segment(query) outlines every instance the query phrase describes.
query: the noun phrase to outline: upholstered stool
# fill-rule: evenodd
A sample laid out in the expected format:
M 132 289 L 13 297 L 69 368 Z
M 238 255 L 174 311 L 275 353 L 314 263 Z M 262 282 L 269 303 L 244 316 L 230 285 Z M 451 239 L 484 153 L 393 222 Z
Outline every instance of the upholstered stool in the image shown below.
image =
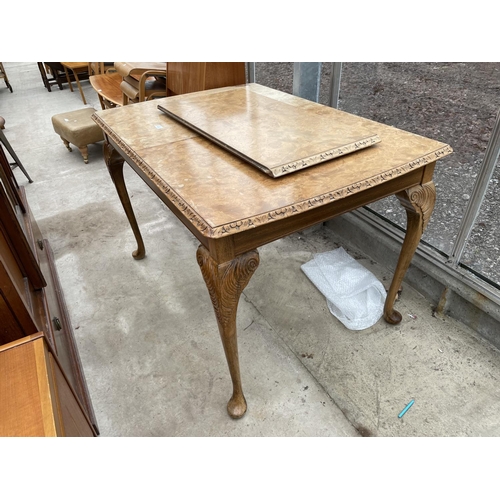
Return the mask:
M 88 164 L 88 145 L 104 140 L 102 129 L 93 121 L 91 117 L 96 110 L 92 108 L 84 108 L 79 110 L 59 114 L 52 116 L 52 122 L 54 130 L 61 138 L 69 151 L 72 151 L 70 143 L 78 147 L 83 157 L 84 162 Z

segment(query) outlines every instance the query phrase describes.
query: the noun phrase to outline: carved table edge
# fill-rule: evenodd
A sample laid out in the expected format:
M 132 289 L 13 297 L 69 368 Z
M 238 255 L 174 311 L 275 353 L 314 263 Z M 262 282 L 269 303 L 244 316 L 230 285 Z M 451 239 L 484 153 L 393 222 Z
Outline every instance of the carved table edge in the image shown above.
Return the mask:
M 239 220 L 219 226 L 212 226 L 195 211 L 139 156 L 103 121 L 101 117 L 94 113 L 91 117 L 117 145 L 128 158 L 133 161 L 164 194 L 184 215 L 203 236 L 213 239 L 221 238 L 237 233 L 243 229 L 249 229 L 264 225 L 278 219 L 282 219 L 303 212 L 313 209 L 320 205 L 331 203 L 383 183 L 390 179 L 398 177 L 416 168 L 422 167 L 452 153 L 453 149 L 447 143 L 435 151 L 382 173 L 336 190 L 328 192 L 314 198 L 309 199 L 249 218 Z

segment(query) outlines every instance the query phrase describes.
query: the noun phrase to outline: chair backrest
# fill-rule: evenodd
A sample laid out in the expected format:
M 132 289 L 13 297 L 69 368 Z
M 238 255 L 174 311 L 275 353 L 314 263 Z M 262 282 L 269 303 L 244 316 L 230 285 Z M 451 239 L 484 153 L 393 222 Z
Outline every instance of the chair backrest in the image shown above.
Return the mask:
M 204 90 L 229 86 L 244 84 L 246 83 L 245 62 L 167 62 L 167 91 L 169 96 L 189 93 Z
M 117 72 L 123 79 L 120 85 L 123 95 L 123 106 L 133 102 L 140 102 L 157 97 L 164 97 L 167 95 L 166 86 L 166 62 L 115 62 L 114 66 Z
M 112 71 L 114 71 L 114 62 L 89 62 L 88 65 L 88 71 L 89 75 L 97 75 L 106 73 Z

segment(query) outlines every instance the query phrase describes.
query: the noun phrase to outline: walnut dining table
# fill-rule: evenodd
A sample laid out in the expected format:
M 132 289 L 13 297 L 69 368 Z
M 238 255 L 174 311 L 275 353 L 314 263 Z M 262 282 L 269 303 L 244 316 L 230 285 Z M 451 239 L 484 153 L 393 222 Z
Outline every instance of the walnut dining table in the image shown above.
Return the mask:
M 234 418 L 242 417 L 247 409 L 241 381 L 237 343 L 236 316 L 239 297 L 259 264 L 259 247 L 283 237 L 388 196 L 396 195 L 407 214 L 407 231 L 384 306 L 384 319 L 391 324 L 398 324 L 403 317 L 394 307 L 396 295 L 434 208 L 436 193 L 432 179 L 436 161 L 450 154 L 453 150 L 447 144 L 330 108 L 340 127 L 353 127 L 381 138 L 377 144 L 278 178 L 272 178 L 252 165 L 160 111 L 157 105 L 169 99 L 183 100 L 181 95 L 96 112 L 92 117 L 104 132 L 104 158 L 138 245 L 132 255 L 136 260 L 145 257 L 145 247 L 124 182 L 123 169 L 125 161 L 200 242 L 196 256 L 213 305 L 234 391 L 227 405 L 228 414 Z M 247 84 L 245 88 L 266 98 L 321 114 L 326 106 L 256 84 Z M 271 130 L 265 137 L 252 136 L 248 139 L 264 148 L 273 147 Z M 297 129 L 308 127 L 307 123 L 296 123 Z M 202 91 L 208 95 L 222 89 Z

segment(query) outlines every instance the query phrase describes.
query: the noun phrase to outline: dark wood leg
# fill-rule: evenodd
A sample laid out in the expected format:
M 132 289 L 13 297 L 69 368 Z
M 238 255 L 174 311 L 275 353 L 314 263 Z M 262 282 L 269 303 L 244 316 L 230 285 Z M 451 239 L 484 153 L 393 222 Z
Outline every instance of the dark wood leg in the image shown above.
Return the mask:
M 137 260 L 143 259 L 146 255 L 144 243 L 135 216 L 126 187 L 123 174 L 123 168 L 124 160 L 119 154 L 109 143 L 105 141 L 103 147 L 104 158 L 109 172 L 114 184 L 121 202 L 126 214 L 136 240 L 138 248 L 132 254 L 133 258 Z
M 39 69 L 42 80 L 45 87 L 50 93 L 51 91 L 51 86 L 48 80 L 46 70 L 45 72 L 45 67 L 44 67 L 42 62 L 37 62 L 38 68 Z
M 237 343 L 236 320 L 237 307 L 240 295 L 258 266 L 259 262 L 259 253 L 254 250 L 238 256 L 227 262 L 219 264 L 211 257 L 210 252 L 201 244 L 197 251 L 197 260 L 200 267 L 211 298 L 218 324 L 219 330 L 233 385 L 233 393 L 228 403 L 227 408 L 229 415 L 233 418 L 241 418 L 246 412 L 247 404 L 243 393 L 240 374 Z
M 99 93 L 98 95 L 99 101 L 101 105 L 102 110 L 105 110 L 106 108 L 104 101 L 101 95 Z
M 433 181 L 425 184 L 416 186 L 396 194 L 401 204 L 405 208 L 407 215 L 407 227 L 406 234 L 391 285 L 386 298 L 384 310 L 384 317 L 387 322 L 393 324 L 398 324 L 402 319 L 401 314 L 394 309 L 394 304 L 397 293 L 419 243 L 422 235 L 428 223 L 435 204 L 436 194 L 435 187 Z
M 60 90 L 63 90 L 63 81 L 60 74 L 56 71 L 55 72 L 54 79 L 55 79 L 58 86 Z
M 51 86 L 56 82 L 60 90 L 63 90 L 62 82 L 61 78 L 57 69 L 51 68 L 52 73 L 52 77 L 48 78 L 44 63 L 39 62 L 37 63 L 42 79 L 43 83 L 48 92 L 51 92 Z
M 31 183 L 33 182 L 28 173 L 14 151 L 9 142 L 2 131 L 0 129 L 0 141 L 5 147 L 9 153 L 12 158 L 13 158 L 15 163 L 14 164 L 10 163 L 12 167 L 18 166 L 27 178 L 30 184 Z

